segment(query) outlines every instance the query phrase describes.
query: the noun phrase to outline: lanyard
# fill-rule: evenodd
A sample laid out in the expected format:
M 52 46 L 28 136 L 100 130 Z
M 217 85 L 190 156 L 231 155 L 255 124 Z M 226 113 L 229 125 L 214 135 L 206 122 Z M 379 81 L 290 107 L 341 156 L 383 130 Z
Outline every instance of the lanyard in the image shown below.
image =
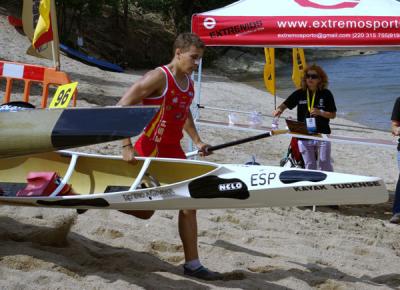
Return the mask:
M 315 98 L 316 94 L 316 91 L 314 92 L 312 98 L 311 103 L 310 105 L 310 100 L 309 91 L 307 88 L 307 103 L 308 111 L 311 112 L 311 111 L 314 107 Z

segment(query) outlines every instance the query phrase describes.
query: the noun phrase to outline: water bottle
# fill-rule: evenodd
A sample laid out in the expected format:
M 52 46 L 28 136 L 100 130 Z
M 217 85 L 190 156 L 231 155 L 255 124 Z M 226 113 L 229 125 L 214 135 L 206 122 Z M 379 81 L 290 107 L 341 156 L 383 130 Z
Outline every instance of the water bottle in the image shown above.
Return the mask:
M 234 126 L 237 121 L 238 117 L 237 119 L 237 116 L 232 112 L 228 114 L 228 122 L 229 126 Z
M 275 117 L 272 119 L 272 123 L 271 126 L 272 130 L 278 130 L 279 126 L 279 117 Z
M 262 116 L 261 112 L 254 111 L 250 113 L 249 118 L 249 124 L 251 128 L 260 128 L 262 124 Z

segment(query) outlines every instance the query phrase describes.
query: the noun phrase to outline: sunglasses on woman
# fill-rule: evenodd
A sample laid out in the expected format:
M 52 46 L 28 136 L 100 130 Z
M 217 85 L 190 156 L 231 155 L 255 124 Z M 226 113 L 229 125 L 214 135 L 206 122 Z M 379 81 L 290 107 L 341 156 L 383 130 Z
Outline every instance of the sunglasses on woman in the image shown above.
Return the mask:
M 316 74 L 306 74 L 306 78 L 309 79 L 319 79 L 319 76 Z

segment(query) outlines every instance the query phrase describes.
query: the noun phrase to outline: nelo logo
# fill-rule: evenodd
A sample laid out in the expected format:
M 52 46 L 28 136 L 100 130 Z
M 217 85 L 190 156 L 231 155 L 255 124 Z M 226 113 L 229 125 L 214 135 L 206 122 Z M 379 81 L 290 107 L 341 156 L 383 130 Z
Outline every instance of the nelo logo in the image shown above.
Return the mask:
M 335 9 L 352 8 L 356 7 L 361 1 L 362 0 L 354 0 L 340 1 L 341 0 L 333 1 L 329 1 L 333 3 L 334 4 L 321 4 L 317 2 L 325 2 L 327 1 L 319 0 L 293 0 L 301 6 L 306 7 L 308 7 L 320 9 Z
M 205 17 L 203 24 L 206 29 L 213 29 L 216 25 L 216 21 L 215 19 L 211 17 L 207 17 L 206 19 Z
M 235 182 L 233 183 L 220 184 L 218 187 L 220 192 L 221 191 L 225 191 L 238 190 L 242 188 L 243 186 L 244 185 L 240 182 Z

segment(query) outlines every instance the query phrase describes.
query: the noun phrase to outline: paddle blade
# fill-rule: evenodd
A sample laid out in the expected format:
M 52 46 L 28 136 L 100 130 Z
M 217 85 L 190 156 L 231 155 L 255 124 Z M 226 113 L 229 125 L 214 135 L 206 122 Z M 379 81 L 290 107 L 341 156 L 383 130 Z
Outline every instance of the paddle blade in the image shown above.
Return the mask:
M 80 108 L 67 109 L 63 110 L 57 109 L 36 109 L 13 112 L 0 112 L 0 158 L 52 151 L 101 143 L 135 136 L 141 133 L 147 124 L 158 110 L 158 106 L 146 106 L 144 107 L 137 106 L 133 107 L 112 107 Z
M 271 135 L 278 135 L 285 134 L 289 132 L 289 130 L 272 130 L 271 133 Z

